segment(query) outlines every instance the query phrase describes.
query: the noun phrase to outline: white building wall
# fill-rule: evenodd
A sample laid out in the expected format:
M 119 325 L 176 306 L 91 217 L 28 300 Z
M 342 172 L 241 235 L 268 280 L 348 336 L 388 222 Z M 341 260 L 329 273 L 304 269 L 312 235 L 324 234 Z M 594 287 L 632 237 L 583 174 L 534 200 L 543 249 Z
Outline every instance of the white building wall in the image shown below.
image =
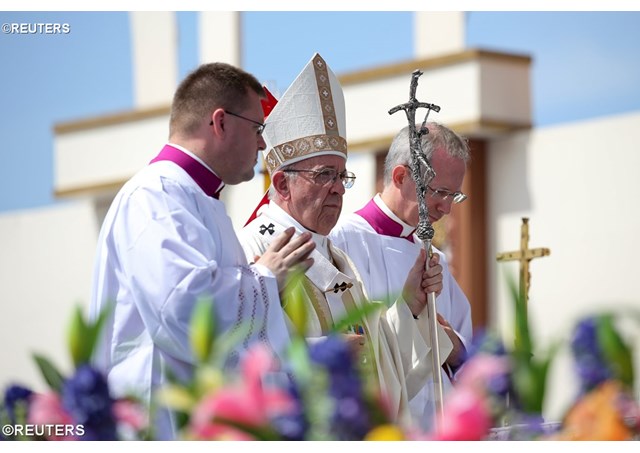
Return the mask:
M 534 334 L 543 347 L 556 340 L 569 341 L 576 319 L 588 314 L 631 307 L 640 311 L 637 256 L 640 249 L 640 207 L 640 181 L 638 177 L 640 157 L 636 135 L 640 127 L 640 112 L 629 114 L 533 130 L 492 142 L 488 151 L 488 194 L 490 243 L 487 264 L 490 270 L 490 301 L 494 301 L 492 319 L 507 334 L 511 333 L 513 311 L 506 284 L 505 273 L 511 273 L 517 280 L 518 268 L 517 263 L 496 263 L 494 253 L 519 249 L 521 217 L 530 217 L 530 247 L 549 247 L 551 255 L 531 261 L 531 287 L 529 297 L 529 314 Z M 570 362 L 566 360 L 566 351 L 562 351 L 564 358 L 554 367 L 549 387 L 554 393 L 547 398 L 549 418 L 556 419 L 573 396 L 576 389 Z M 637 323 L 633 339 L 636 349 L 640 348 L 640 334 Z
M 46 390 L 46 385 L 39 373 L 31 354 L 36 353 L 46 356 L 65 373 L 72 371 L 66 340 L 67 330 L 74 307 L 81 304 L 86 314 L 88 309 L 93 260 L 97 241 L 98 227 L 92 201 L 78 200 L 74 202 L 45 208 L 0 215 L 0 323 L 0 384 L 3 388 L 11 383 L 20 383 L 38 390 Z
M 68 133 L 57 134 L 54 138 L 54 152 L 56 165 L 54 169 L 55 189 L 59 192 L 127 180 L 157 155 L 167 141 L 169 133 L 169 114 L 123 123 L 109 125 Z

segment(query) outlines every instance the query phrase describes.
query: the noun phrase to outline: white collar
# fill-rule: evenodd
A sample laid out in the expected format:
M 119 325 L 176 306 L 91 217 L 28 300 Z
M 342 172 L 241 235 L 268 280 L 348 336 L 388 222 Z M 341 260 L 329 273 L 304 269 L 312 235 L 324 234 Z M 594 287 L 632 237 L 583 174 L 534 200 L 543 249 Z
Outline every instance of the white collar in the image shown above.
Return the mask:
M 395 215 L 382 199 L 380 194 L 376 194 L 373 200 L 376 205 L 391 219 L 397 223 L 402 226 L 402 230 L 401 237 L 408 237 L 414 232 L 416 228 L 408 224 Z
M 280 223 L 286 228 L 287 227 L 293 226 L 298 233 L 309 232 L 312 234 L 312 239 L 316 245 L 316 249 L 326 258 L 329 259 L 329 242 L 326 236 L 313 232 L 304 227 L 289 214 L 274 202 L 270 200 L 269 205 L 269 215 Z

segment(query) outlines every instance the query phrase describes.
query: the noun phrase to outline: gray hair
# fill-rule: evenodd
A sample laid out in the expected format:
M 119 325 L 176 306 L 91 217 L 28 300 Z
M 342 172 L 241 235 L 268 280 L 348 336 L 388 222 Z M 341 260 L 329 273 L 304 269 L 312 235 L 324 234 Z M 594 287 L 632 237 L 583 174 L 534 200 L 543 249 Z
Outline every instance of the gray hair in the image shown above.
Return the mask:
M 435 149 L 443 147 L 450 156 L 461 159 L 467 164 L 470 159 L 470 154 L 467 140 L 445 126 L 435 122 L 429 122 L 425 125 L 430 132 L 422 136 L 422 148 L 428 160 L 430 159 Z M 386 187 L 391 184 L 393 168 L 398 165 L 411 165 L 411 159 L 409 137 L 409 126 L 406 126 L 394 137 L 385 160 L 384 166 L 383 185 Z M 421 126 L 417 123 L 416 127 L 417 129 Z

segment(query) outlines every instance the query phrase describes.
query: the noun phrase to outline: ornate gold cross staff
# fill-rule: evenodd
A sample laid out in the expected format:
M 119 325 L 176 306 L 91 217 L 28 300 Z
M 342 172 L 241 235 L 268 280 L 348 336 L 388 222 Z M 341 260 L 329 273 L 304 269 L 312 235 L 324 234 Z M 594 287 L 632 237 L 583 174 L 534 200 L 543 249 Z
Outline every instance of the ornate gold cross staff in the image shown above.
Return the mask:
M 528 249 L 529 235 L 529 219 L 523 216 L 521 230 L 520 250 L 516 251 L 506 252 L 497 254 L 497 262 L 510 261 L 519 261 L 520 265 L 519 288 L 519 293 L 523 299 L 524 303 L 524 316 L 528 316 L 528 297 L 531 277 L 529 269 L 529 264 L 531 260 L 538 257 L 542 257 L 550 255 L 550 250 L 547 248 Z M 515 342 L 519 342 L 518 337 Z

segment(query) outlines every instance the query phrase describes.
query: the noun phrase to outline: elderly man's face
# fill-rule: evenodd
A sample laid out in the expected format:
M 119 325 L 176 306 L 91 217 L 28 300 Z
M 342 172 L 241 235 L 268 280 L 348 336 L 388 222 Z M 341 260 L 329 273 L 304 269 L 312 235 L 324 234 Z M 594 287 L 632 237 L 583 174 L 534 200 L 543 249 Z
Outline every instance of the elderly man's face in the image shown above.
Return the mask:
M 345 192 L 342 180 L 338 177 L 335 181 L 322 184 L 317 181 L 316 175 L 312 172 L 298 172 L 289 174 L 290 192 L 290 199 L 288 205 L 288 211 L 296 220 L 306 228 L 321 235 L 328 235 L 337 222 L 342 208 L 342 198 Z M 345 159 L 338 156 L 326 155 L 307 159 L 293 165 L 292 168 L 296 170 L 312 170 L 318 172 L 327 169 L 333 169 L 339 173 L 345 170 Z

